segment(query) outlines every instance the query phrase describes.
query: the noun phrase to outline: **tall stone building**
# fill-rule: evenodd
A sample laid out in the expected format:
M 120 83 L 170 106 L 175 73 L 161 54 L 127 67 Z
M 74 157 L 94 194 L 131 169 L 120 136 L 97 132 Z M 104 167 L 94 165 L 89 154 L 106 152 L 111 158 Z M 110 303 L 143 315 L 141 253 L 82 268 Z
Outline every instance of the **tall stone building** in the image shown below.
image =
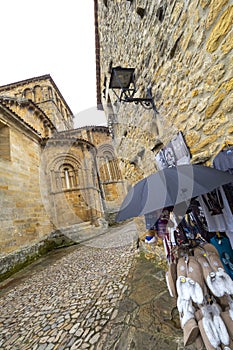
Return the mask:
M 0 192 L 1 214 L 0 237 L 0 258 L 4 259 L 1 264 L 0 274 L 4 273 L 19 262 L 21 263 L 37 252 L 40 246 L 56 230 L 83 223 L 89 224 L 92 228 L 104 226 L 119 206 L 125 193 L 123 183 L 112 143 L 112 138 L 107 127 L 101 126 L 89 126 L 77 129 L 73 129 L 73 114 L 50 75 L 45 75 L 0 87 Z
M 102 102 L 113 137 L 113 142 L 120 161 L 120 168 L 124 179 L 131 185 L 163 167 L 179 164 L 183 161 L 208 165 L 212 165 L 214 159 L 227 144 L 233 145 L 233 127 L 232 123 L 233 101 L 233 30 L 233 0 L 95 0 L 97 84 L 98 100 Z M 167 299 L 165 304 L 171 306 L 170 314 L 166 308 L 168 317 L 162 321 L 166 328 L 165 332 L 159 325 L 161 320 L 154 315 L 161 315 L 164 310 L 164 291 L 158 295 L 150 311 L 152 316 L 146 319 L 147 311 L 143 310 L 145 323 L 139 325 L 149 330 L 151 345 L 147 348 L 170 349 L 203 349 L 202 345 L 191 344 L 184 348 L 179 341 L 178 332 L 174 332 L 174 306 Z M 140 349 L 145 345 L 142 332 L 132 331 L 129 348 Z M 146 231 L 144 216 L 135 219 L 140 233 Z M 149 93 L 153 96 L 152 103 L 140 104 L 138 98 L 151 98 Z M 124 69 L 129 68 L 135 73 L 135 86 L 130 71 L 120 71 L 120 67 Z M 151 290 L 148 283 L 148 287 L 143 285 L 142 289 L 145 296 Z M 122 80 L 122 89 L 118 89 L 120 80 Z M 151 272 L 153 280 L 155 275 Z
M 211 165 L 214 158 L 227 143 L 233 144 L 232 112 L 233 108 L 233 61 L 232 57 L 233 39 L 232 25 L 233 21 L 233 1 L 203 0 L 187 1 L 183 0 L 161 1 L 137 0 L 117 0 L 109 1 L 95 0 L 97 59 L 98 72 L 97 81 L 99 96 L 114 134 L 114 144 L 120 159 L 120 166 L 123 176 L 131 184 L 148 175 L 158 168 L 154 157 L 181 133 L 190 152 L 191 162 Z M 147 88 L 150 87 L 156 108 L 151 110 L 145 109 L 139 104 L 119 102 L 113 90 L 109 88 L 112 69 L 119 66 L 126 68 L 135 68 L 135 80 L 137 91 L 134 97 L 146 97 Z

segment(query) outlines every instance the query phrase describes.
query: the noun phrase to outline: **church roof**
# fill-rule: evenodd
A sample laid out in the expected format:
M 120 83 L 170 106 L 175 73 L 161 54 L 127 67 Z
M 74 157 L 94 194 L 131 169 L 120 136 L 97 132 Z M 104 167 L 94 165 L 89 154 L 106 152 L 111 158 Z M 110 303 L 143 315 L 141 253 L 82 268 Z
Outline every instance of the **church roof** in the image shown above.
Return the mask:
M 41 137 L 41 133 L 36 130 L 33 126 L 28 123 L 22 118 L 7 106 L 3 100 L 0 100 L 0 108 L 2 108 L 6 110 L 22 125 L 33 132 L 35 134 L 40 137 Z
M 12 83 L 0 86 L 0 92 L 10 90 L 18 86 L 25 85 L 35 81 L 36 82 L 42 80 L 49 80 L 52 85 L 62 100 L 69 111 L 70 115 L 73 115 L 73 113 L 68 105 L 65 100 L 57 86 L 50 75 L 51 74 L 46 74 L 44 75 L 27 79 Z
M 17 104 L 22 106 L 26 106 L 30 107 L 31 106 L 35 109 L 42 115 L 43 115 L 43 119 L 46 120 L 51 130 L 56 130 L 56 128 L 52 121 L 50 120 L 43 110 L 32 101 L 33 100 L 27 99 L 18 99 L 13 97 L 5 96 L 1 96 L 0 94 L 0 104 L 4 105 L 6 107 L 19 118 L 19 119 L 25 121 L 23 122 L 32 128 L 32 129 L 36 130 L 32 125 L 27 122 L 17 113 L 12 110 L 11 105 L 12 104 Z

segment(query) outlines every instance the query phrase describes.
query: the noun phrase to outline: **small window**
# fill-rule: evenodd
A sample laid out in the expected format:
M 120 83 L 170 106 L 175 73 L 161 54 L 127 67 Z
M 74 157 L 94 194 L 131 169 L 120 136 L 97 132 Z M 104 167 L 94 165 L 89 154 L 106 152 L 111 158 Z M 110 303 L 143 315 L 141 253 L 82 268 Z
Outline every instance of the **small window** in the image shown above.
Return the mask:
M 116 158 L 112 158 L 108 156 L 104 156 L 106 157 L 102 157 L 100 161 L 100 173 L 101 181 L 104 182 L 113 181 L 117 181 L 122 178 L 121 177 L 120 171 L 118 166 L 118 162 Z
M 0 160 L 2 159 L 6 160 L 10 160 L 10 128 L 2 123 L 0 121 Z
M 61 181 L 62 185 L 62 189 L 71 189 L 77 187 L 77 177 L 74 169 L 71 165 L 67 164 L 66 164 L 61 167 L 60 172 Z
M 33 98 L 33 94 L 31 89 L 28 88 L 24 90 L 23 95 L 24 98 L 29 99 L 33 101 L 34 99 Z
M 34 87 L 34 101 L 37 103 L 41 102 L 43 99 L 42 93 L 42 89 L 41 86 L 37 85 Z

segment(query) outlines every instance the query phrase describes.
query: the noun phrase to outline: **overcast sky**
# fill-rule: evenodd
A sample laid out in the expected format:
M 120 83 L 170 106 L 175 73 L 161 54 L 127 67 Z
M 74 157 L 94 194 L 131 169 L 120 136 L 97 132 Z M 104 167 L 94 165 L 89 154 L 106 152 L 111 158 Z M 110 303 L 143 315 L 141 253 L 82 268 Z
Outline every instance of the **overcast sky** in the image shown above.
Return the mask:
M 1 43 L 0 86 L 46 74 L 50 74 L 75 116 L 75 127 L 90 125 L 99 125 L 106 124 L 106 119 L 103 112 L 97 111 L 96 106 L 96 79 L 95 56 L 94 19 L 94 0 L 42 0 L 38 1 L 26 0 L 9 0 L 1 2 L 1 18 L 0 23 Z

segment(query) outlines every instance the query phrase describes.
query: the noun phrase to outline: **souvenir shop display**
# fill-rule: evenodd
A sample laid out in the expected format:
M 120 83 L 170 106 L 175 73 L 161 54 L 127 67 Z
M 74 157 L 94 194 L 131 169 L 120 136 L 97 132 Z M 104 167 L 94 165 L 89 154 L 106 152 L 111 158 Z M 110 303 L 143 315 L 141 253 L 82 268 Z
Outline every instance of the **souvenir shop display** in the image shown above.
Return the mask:
M 176 298 L 185 347 L 194 343 L 197 350 L 233 350 L 233 252 L 230 241 L 226 233 L 217 231 L 217 229 L 229 229 L 232 224 L 226 216 L 230 213 L 226 209 L 227 203 L 220 188 L 213 193 L 193 198 L 184 216 L 177 214 L 182 214 L 183 207 L 178 210 L 174 207 L 169 207 L 145 216 L 147 224 L 151 226 L 154 235 L 162 239 L 167 261 L 166 281 L 170 296 Z M 221 218 L 220 222 L 216 221 Z
M 208 232 L 208 224 L 202 206 L 200 205 L 199 198 L 194 198 L 191 202 L 186 214 L 179 223 L 174 213 L 176 211 L 166 210 L 162 211 L 161 218 L 163 225 L 163 239 L 166 252 L 167 262 L 166 282 L 171 297 L 176 298 L 178 311 L 180 316 L 180 322 L 183 333 L 184 346 L 188 346 L 194 343 L 197 350 L 233 350 L 233 276 L 232 272 L 233 264 L 233 252 L 230 241 L 225 232 Z M 222 215 L 223 206 L 220 201 L 220 207 L 211 207 L 215 215 Z M 163 218 L 166 217 L 166 226 Z M 160 227 L 157 223 L 157 229 Z
M 172 208 L 164 208 L 156 218 L 153 228 L 157 231 L 157 235 L 162 238 L 167 262 L 166 282 L 171 297 L 175 298 L 180 317 L 180 322 L 183 333 L 184 346 L 188 346 L 194 343 L 197 350 L 233 350 L 233 223 L 233 182 L 228 182 L 205 192 L 192 197 L 188 208 L 178 202 Z M 169 144 L 157 154 L 156 159 L 158 169 L 163 169 L 171 168 L 178 164 L 179 159 L 189 162 L 189 154 L 185 152 L 185 144 L 181 142 L 181 148 L 179 144 L 182 135 L 178 135 L 176 142 Z M 213 164 L 214 168 L 233 175 L 233 145 L 225 144 L 220 152 L 215 158 Z M 211 182 L 215 176 L 203 176 Z
M 166 281 L 170 296 L 176 299 L 185 347 L 194 344 L 197 350 L 233 350 L 233 208 L 233 147 L 222 150 L 214 161 L 214 168 L 195 164 L 189 164 L 190 155 L 180 133 L 176 138 L 160 151 L 155 157 L 158 171 L 141 180 L 130 189 L 122 204 L 117 216 L 116 221 L 118 222 L 138 216 L 144 215 L 148 235 L 145 239 L 145 244 L 150 248 L 162 241 L 167 262 Z
M 190 154 L 184 139 L 182 132 L 179 132 L 168 144 L 161 149 L 155 157 L 156 164 L 158 169 L 160 170 L 164 169 L 168 167 L 172 167 L 183 164 L 189 164 L 190 162 Z
M 116 217 L 116 222 L 118 222 L 138 216 L 144 215 L 152 212 L 158 210 L 186 202 L 195 197 L 200 196 L 214 190 L 220 186 L 227 184 L 233 181 L 233 175 L 207 166 L 192 164 L 166 168 L 156 172 L 144 178 L 131 187 L 123 201 Z

